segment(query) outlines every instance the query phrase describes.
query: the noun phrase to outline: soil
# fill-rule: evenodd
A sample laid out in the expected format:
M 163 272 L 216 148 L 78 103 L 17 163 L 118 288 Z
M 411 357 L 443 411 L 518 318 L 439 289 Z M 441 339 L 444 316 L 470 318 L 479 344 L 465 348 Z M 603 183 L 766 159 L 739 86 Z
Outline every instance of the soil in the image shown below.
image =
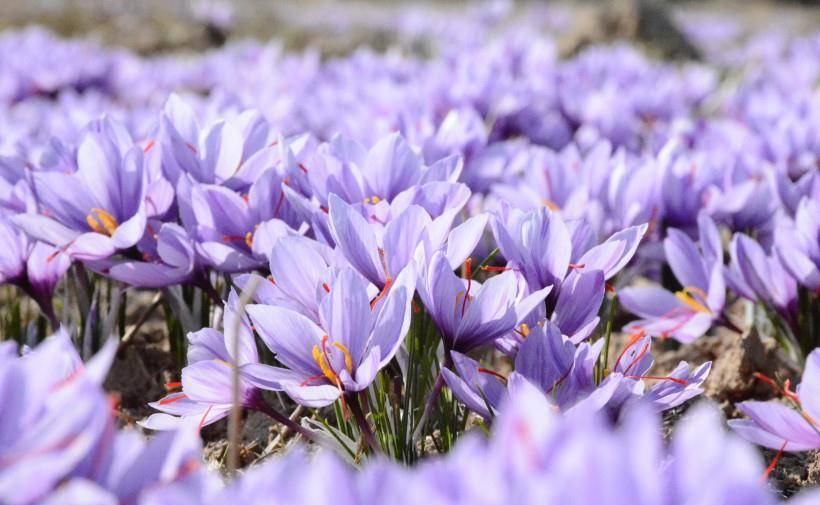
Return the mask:
M 775 379 L 782 383 L 786 379 L 791 379 L 793 383 L 799 382 L 799 370 L 785 355 L 773 339 L 758 334 L 755 328 L 742 334 L 720 329 L 716 335 L 703 337 L 690 344 L 684 345 L 677 349 L 660 353 L 656 357 L 654 373 L 662 375 L 671 371 L 682 360 L 695 365 L 712 360 L 712 369 L 704 384 L 705 396 L 718 403 L 728 418 L 739 416 L 733 404 L 745 400 L 768 400 L 774 398 L 776 393 L 771 386 L 755 378 L 754 373 L 756 372 Z

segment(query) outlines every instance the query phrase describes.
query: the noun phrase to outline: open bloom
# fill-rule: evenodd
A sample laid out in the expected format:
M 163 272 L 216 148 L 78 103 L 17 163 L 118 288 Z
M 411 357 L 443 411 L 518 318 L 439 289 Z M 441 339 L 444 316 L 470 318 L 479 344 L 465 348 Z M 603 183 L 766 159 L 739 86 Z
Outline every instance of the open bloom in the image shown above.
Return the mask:
M 418 292 L 431 317 L 436 323 L 441 333 L 446 349 L 467 352 L 472 349 L 491 344 L 498 338 L 520 325 L 524 320 L 545 298 L 553 287 L 549 286 L 527 295 L 522 294 L 526 291 L 517 273 L 508 270 L 481 283 L 472 279 L 470 270 L 465 272 L 465 279 L 456 276 L 444 251 L 437 251 L 421 273 Z
M 225 308 L 224 333 L 212 328 L 206 328 L 189 334 L 188 365 L 182 370 L 180 383 L 168 385 L 172 388 L 181 387 L 181 392 L 173 392 L 158 401 L 148 404 L 162 413 L 152 415 L 140 423 L 144 427 L 156 430 L 174 429 L 185 423 L 196 423 L 200 428 L 226 417 L 233 406 L 233 369 L 237 366 L 240 377 L 239 403 L 244 407 L 255 410 L 265 410 L 259 390 L 254 384 L 259 381 L 253 371 L 261 367 L 252 329 L 246 315 L 238 312 L 238 296 L 232 291 Z M 233 353 L 233 338 L 239 339 L 238 354 Z M 238 322 L 238 334 L 233 335 L 233 328 Z
M 547 322 L 545 326 L 526 327 L 526 334 L 514 362 L 515 371 L 507 378 L 459 352 L 451 352 L 455 370 L 443 369 L 442 373 L 447 384 L 458 398 L 472 410 L 488 420 L 494 417 L 508 396 L 508 387 L 518 380 L 527 380 L 553 400 L 562 409 L 569 408 L 594 390 L 593 369 L 603 343 L 602 339 L 592 347 L 587 342 L 577 347 L 562 337 L 560 332 L 554 324 Z
M 647 229 L 646 225 L 634 226 L 618 232 L 602 243 L 583 251 L 574 251 L 575 240 L 566 224 L 558 215 L 543 207 L 525 213 L 503 204 L 502 209 L 492 221 L 492 227 L 499 249 L 511 268 L 520 271 L 532 291 L 549 286 L 559 286 L 571 267 L 584 270 L 602 270 L 605 279 L 611 278 L 626 266 L 634 254 Z M 569 263 L 577 257 L 575 263 Z
M 59 250 L 41 242 L 36 242 L 32 240 L 5 219 L 0 219 L 0 239 L 4 245 L 0 250 L 0 284 L 10 283 L 17 286 L 35 300 L 45 315 L 56 329 L 58 322 L 53 308 L 52 299 L 55 287 L 70 266 L 70 260 L 64 255 L 59 254 Z
M 143 237 L 147 218 L 145 206 L 146 180 L 143 170 L 143 153 L 139 146 L 134 145 L 122 152 L 115 141 L 107 137 L 104 132 L 89 131 L 80 145 L 77 154 L 77 172 L 69 174 L 39 171 L 34 173 L 32 186 L 38 200 L 40 212 L 20 214 L 11 219 L 32 237 L 57 247 L 73 259 L 94 260 L 107 258 L 117 251 L 131 248 Z
M 173 93 L 168 99 L 163 110 L 159 138 L 154 142 L 159 142 L 162 152 L 162 166 L 165 176 L 175 186 L 182 175 L 186 175 L 196 182 L 221 185 L 241 190 L 245 189 L 256 180 L 263 170 L 272 167 L 278 154 L 277 143 L 270 140 L 271 132 L 268 124 L 258 111 L 246 110 L 229 119 L 218 121 L 202 129 L 192 107 Z
M 284 367 L 257 367 L 254 371 L 257 376 L 262 377 L 271 389 L 282 389 L 298 403 L 311 407 L 320 407 L 330 404 L 343 394 L 363 390 L 375 379 L 376 375 L 394 356 L 408 331 L 415 273 L 412 266 L 399 273 L 394 283 L 371 300 L 368 294 L 368 282 L 355 271 L 348 268 L 340 272 L 334 282 L 324 288 L 325 295 L 319 304 L 319 320 L 315 321 L 303 314 L 285 307 L 258 305 L 250 305 L 247 310 L 259 335 Z
M 296 233 L 300 223 L 283 221 L 281 210 L 285 200 L 281 190 L 282 178 L 270 169 L 264 173 L 251 185 L 247 195 L 243 196 L 224 186 L 212 184 L 189 184 L 188 179 L 181 178 L 179 183 L 181 212 L 185 226 L 195 239 L 197 251 L 205 263 L 220 271 L 231 273 L 249 270 L 260 267 L 267 263 L 270 250 L 279 238 Z
M 298 235 L 289 235 L 278 240 L 270 252 L 270 275 L 265 279 L 260 278 L 253 296 L 255 303 L 286 307 L 294 310 L 314 320 L 319 320 L 319 305 L 322 298 L 316 293 L 324 293 L 324 287 L 329 286 L 340 270 L 349 266 L 343 257 L 335 250 L 317 241 Z M 252 273 L 238 276 L 233 281 L 243 289 L 250 278 L 261 276 Z
M 394 276 L 414 260 L 417 250 L 421 245 L 425 255 L 431 254 L 447 243 L 447 254 L 454 266 L 462 263 L 478 243 L 485 228 L 488 217 L 484 214 L 473 217 L 450 231 L 454 214 L 448 213 L 434 219 L 421 205 L 409 205 L 385 225 L 371 225 L 357 209 L 343 201 L 335 195 L 330 195 L 330 219 L 333 236 L 338 250 L 366 279 L 381 288 L 393 280 Z
M 742 437 L 752 442 L 769 448 L 790 451 L 803 451 L 820 449 L 820 350 L 814 350 L 807 358 L 801 384 L 797 388 L 796 392 L 790 391 L 790 383 L 787 381 L 781 390 L 788 404 L 777 401 L 762 402 L 758 401 L 747 401 L 737 404 L 738 409 L 746 415 L 749 419 L 730 420 L 729 425 Z M 764 380 L 771 381 L 771 379 L 760 377 Z
M 709 373 L 710 362 L 690 372 L 689 365 L 682 361 L 669 376 L 657 377 L 647 375 L 654 362 L 648 352 L 652 338 L 642 336 L 633 339 L 615 363 L 612 371 L 598 386 L 594 378 L 594 369 L 603 345 L 603 340 L 598 340 L 595 344 L 583 343 L 577 346 L 563 336 L 554 324 L 547 322 L 545 326 L 526 327 L 526 334 L 514 362 L 515 370 L 507 377 L 482 366 L 474 360 L 457 352 L 452 353 L 455 371 L 443 369 L 444 379 L 456 396 L 472 410 L 488 419 L 494 416 L 512 388 L 517 387 L 522 380 L 534 385 L 564 412 L 574 408 L 606 411 L 612 418 L 617 418 L 621 411 L 637 402 L 646 403 L 659 412 L 672 408 L 702 393 L 700 386 Z M 644 383 L 648 380 L 657 380 L 657 384 L 647 390 Z
M 739 295 L 752 301 L 762 301 L 783 315 L 789 323 L 794 324 L 794 315 L 796 308 L 797 290 L 795 281 L 786 270 L 777 255 L 767 255 L 760 244 L 745 234 L 736 233 L 730 244 L 730 264 L 725 270 L 726 280 L 730 288 Z
M 820 291 L 820 200 L 805 197 L 799 202 L 793 222 L 786 217 L 778 222 L 775 232 L 775 248 L 778 257 L 788 272 L 802 285 L 811 290 Z
M 691 342 L 706 333 L 714 321 L 721 319 L 725 301 L 725 284 L 723 274 L 722 249 L 717 229 L 710 218 L 703 215 L 699 216 L 700 250 L 686 234 L 676 229 L 671 229 L 663 244 L 668 264 L 683 288 L 674 294 L 660 287 L 631 287 L 622 289 L 619 294 L 621 304 L 629 311 L 643 318 L 627 325 L 626 330 L 630 332 L 644 331 L 651 335 L 665 338 L 671 337 L 685 343 Z
M 200 272 L 194 243 L 182 227 L 174 223 L 163 223 L 148 221 L 147 232 L 137 246 L 144 260 L 122 259 L 102 260 L 91 264 L 91 268 L 117 280 L 139 288 L 159 288 L 189 282 Z
M 110 341 L 86 366 L 82 362 L 65 331 L 59 331 L 20 359 L 7 348 L 0 355 L 0 390 L 3 394 L 2 416 L 0 416 L 0 502 L 14 504 L 34 503 L 60 482 L 90 462 L 96 446 L 109 429 L 113 429 L 108 412 L 108 402 L 100 387 L 116 352 L 116 343 Z

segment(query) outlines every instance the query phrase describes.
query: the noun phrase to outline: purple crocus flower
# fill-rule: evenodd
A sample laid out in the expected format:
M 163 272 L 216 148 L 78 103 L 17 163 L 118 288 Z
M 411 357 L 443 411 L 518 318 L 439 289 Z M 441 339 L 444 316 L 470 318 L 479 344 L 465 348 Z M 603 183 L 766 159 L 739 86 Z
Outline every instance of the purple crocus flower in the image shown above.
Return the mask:
M 527 295 L 523 280 L 516 272 L 507 271 L 486 280 L 483 284 L 471 279 L 471 272 L 467 271 L 464 279 L 457 277 L 444 251 L 436 251 L 421 273 L 417 287 L 419 295 L 429 314 L 436 323 L 441 333 L 447 351 L 467 352 L 472 349 L 492 344 L 496 339 L 516 328 L 545 298 L 553 287 L 549 286 Z
M 58 250 L 41 242 L 32 241 L 23 233 L 5 219 L 0 219 L 0 237 L 5 245 L 0 252 L 0 284 L 8 283 L 18 286 L 28 295 L 35 300 L 55 330 L 60 326 L 53 308 L 52 299 L 55 287 L 70 266 L 70 260 Z
M 281 180 L 271 171 L 267 171 L 251 186 L 248 194 L 244 198 L 234 191 L 224 186 L 217 185 L 195 184 L 190 188 L 180 179 L 180 188 L 184 206 L 190 209 L 190 218 L 187 212 L 183 212 L 183 222 L 196 238 L 196 250 L 205 263 L 220 271 L 231 273 L 249 270 L 263 266 L 268 260 L 267 256 L 276 241 L 280 238 L 297 232 L 289 224 L 277 217 L 280 209 L 277 209 L 275 193 L 280 191 Z M 280 193 L 278 200 L 284 201 Z
M 422 246 L 425 255 L 431 254 L 446 242 L 447 254 L 452 264 L 458 265 L 464 262 L 481 238 L 487 222 L 487 216 L 482 214 L 469 219 L 450 232 L 450 228 L 454 215 L 450 213 L 434 218 L 420 205 L 409 205 L 383 227 L 369 224 L 364 216 L 354 207 L 344 202 L 335 195 L 330 195 L 330 219 L 333 236 L 338 249 L 352 265 L 368 280 L 381 288 L 391 282 L 395 273 L 401 271 L 414 260 L 418 247 Z
M 162 413 L 153 414 L 139 424 L 146 428 L 157 430 L 174 429 L 187 422 L 196 422 L 200 428 L 226 417 L 233 406 L 233 366 L 239 367 L 240 389 L 239 401 L 243 407 L 254 410 L 267 411 L 256 384 L 258 380 L 254 372 L 260 369 L 264 371 L 264 365 L 260 364 L 252 329 L 246 315 L 238 313 L 238 296 L 232 291 L 225 307 L 224 325 L 226 330 L 222 333 L 212 328 L 206 328 L 189 334 L 188 365 L 182 370 L 180 383 L 173 386 L 182 387 L 180 392 L 171 393 L 160 400 L 149 405 Z M 239 339 L 239 354 L 233 355 L 233 339 L 229 332 L 236 323 L 239 317 L 239 331 L 235 338 Z
M 775 249 L 782 264 L 795 280 L 808 289 L 816 292 L 820 290 L 820 201 L 804 197 L 797 206 L 794 221 L 784 218 L 777 225 L 775 231 Z
M 508 379 L 465 355 L 458 352 L 451 352 L 455 370 L 442 369 L 444 380 L 458 398 L 472 410 L 488 420 L 495 416 L 508 394 L 507 384 L 522 379 L 528 381 L 552 398 L 561 409 L 570 407 L 594 390 L 593 369 L 603 343 L 602 339 L 593 346 L 585 343 L 577 347 L 562 337 L 560 330 L 553 323 L 547 322 L 545 327 L 537 326 L 528 329 L 514 361 L 515 370 Z
M 729 425 L 742 437 L 752 442 L 769 448 L 790 451 L 804 451 L 820 449 L 820 393 L 820 350 L 814 350 L 808 355 L 801 382 L 798 386 L 796 392 L 792 392 L 788 380 L 781 390 L 787 403 L 776 401 L 761 402 L 747 400 L 736 405 L 749 419 L 730 420 Z M 771 379 L 761 377 L 765 380 L 775 384 Z
M 785 317 L 787 322 L 793 325 L 796 306 L 797 291 L 796 283 L 783 266 L 778 256 L 768 256 L 759 243 L 745 234 L 737 233 L 733 236 L 729 249 L 730 257 L 730 263 L 725 272 L 726 280 L 730 288 L 739 295 L 751 301 L 762 301 L 776 310 Z
M 194 243 L 182 227 L 173 223 L 164 223 L 148 221 L 147 232 L 137 246 L 143 256 L 143 261 L 127 259 L 107 260 L 92 263 L 91 268 L 111 278 L 139 288 L 158 288 L 191 282 L 199 271 Z
M 415 273 L 411 266 L 398 274 L 394 283 L 371 300 L 368 294 L 368 282 L 354 270 L 347 268 L 340 272 L 332 284 L 324 288 L 327 292 L 319 304 L 319 321 L 314 321 L 305 315 L 285 307 L 258 305 L 250 305 L 247 310 L 260 337 L 286 368 L 267 367 L 263 370 L 256 368 L 254 373 L 268 383 L 270 388 L 283 390 L 297 402 L 310 407 L 320 407 L 330 404 L 344 394 L 363 390 L 370 385 L 378 372 L 393 358 L 408 331 Z
M 326 289 L 341 270 L 350 267 L 345 259 L 335 250 L 317 241 L 298 235 L 282 237 L 274 246 L 270 254 L 270 275 L 264 280 L 257 274 L 243 274 L 233 279 L 237 286 L 243 289 L 247 282 L 253 277 L 258 277 L 258 283 L 253 298 L 256 303 L 286 307 L 302 314 L 313 320 L 319 320 L 319 308 L 322 298 L 321 293 L 326 293 Z M 376 296 L 377 287 L 373 286 L 372 296 Z
M 77 152 L 77 172 L 70 174 L 58 172 L 34 172 L 32 185 L 40 206 L 40 213 L 29 213 L 16 215 L 12 220 L 30 236 L 59 248 L 72 259 L 93 260 L 108 258 L 117 251 L 131 248 L 143 237 L 147 218 L 145 206 L 146 181 L 143 169 L 143 152 L 138 146 L 132 146 L 122 153 L 116 141 L 101 133 L 91 131 L 86 134 Z
M 201 128 L 194 110 L 177 95 L 173 94 L 168 99 L 162 114 L 159 141 L 162 150 L 163 170 L 168 180 L 175 186 L 183 173 L 198 183 L 224 185 L 236 189 L 245 189 L 256 180 L 263 170 L 272 167 L 278 154 L 275 141 L 270 141 L 270 127 L 258 111 L 247 110 L 230 119 L 218 121 L 206 128 Z
M 522 380 L 528 381 L 549 397 L 563 411 L 574 409 L 604 409 L 614 417 L 623 409 L 638 401 L 649 404 L 658 412 L 672 408 L 702 393 L 700 386 L 708 374 L 711 363 L 705 364 L 690 373 L 688 364 L 681 362 L 669 376 L 657 377 L 646 375 L 654 362 L 648 352 L 651 341 L 650 337 L 635 338 L 617 360 L 612 373 L 598 386 L 592 376 L 603 344 L 603 339 L 593 344 L 583 343 L 577 346 L 563 336 L 557 326 L 547 321 L 544 328 L 537 326 L 526 330 L 527 335 L 519 349 L 514 362 L 515 370 L 507 379 L 457 351 L 452 353 L 455 371 L 443 370 L 444 379 L 457 397 L 473 410 L 487 419 L 492 418 L 508 394 L 508 388 L 517 387 L 515 383 Z M 658 384 L 645 391 L 645 380 L 659 380 Z
M 297 166 L 305 172 L 309 188 L 301 193 L 290 187 L 283 188 L 288 199 L 304 221 L 310 222 L 318 238 L 332 245 L 336 236 L 331 236 L 328 215 L 332 196 L 357 208 L 369 223 L 383 226 L 394 216 L 401 214 L 409 205 L 421 206 L 432 219 L 447 217 L 439 222 L 450 223 L 469 198 L 470 192 L 466 186 L 455 182 L 461 170 L 462 164 L 459 158 L 453 156 L 440 160 L 428 168 L 422 165 L 422 160 L 398 134 L 391 134 L 378 142 L 368 151 L 354 141 L 338 136 L 317 148 L 313 158 Z
M 556 214 L 544 207 L 525 213 L 502 204 L 502 210 L 495 217 L 492 223 L 493 231 L 500 251 L 508 261 L 511 268 L 520 271 L 533 291 L 549 286 L 558 286 L 568 273 L 573 254 L 579 255 L 575 268 L 603 271 L 605 279 L 609 279 L 625 267 L 634 254 L 646 230 L 646 225 L 631 227 L 616 233 L 604 242 L 583 252 L 573 251 L 574 239 L 563 220 Z
M 0 386 L 4 399 L 0 421 L 0 498 L 4 503 L 17 504 L 33 503 L 84 464 L 109 427 L 108 402 L 100 387 L 112 361 L 117 347 L 112 340 L 86 365 L 82 363 L 67 334 L 61 330 L 21 358 L 10 352 L 0 353 Z
M 709 217 L 703 214 L 698 217 L 700 250 L 684 232 L 671 228 L 663 244 L 668 264 L 683 288 L 674 294 L 660 287 L 630 287 L 622 289 L 619 293 L 620 302 L 627 310 L 643 318 L 625 327 L 628 332 L 644 331 L 650 335 L 664 338 L 671 337 L 685 343 L 693 341 L 708 331 L 714 321 L 722 321 L 725 298 L 725 284 L 723 275 L 722 248 L 717 228 Z

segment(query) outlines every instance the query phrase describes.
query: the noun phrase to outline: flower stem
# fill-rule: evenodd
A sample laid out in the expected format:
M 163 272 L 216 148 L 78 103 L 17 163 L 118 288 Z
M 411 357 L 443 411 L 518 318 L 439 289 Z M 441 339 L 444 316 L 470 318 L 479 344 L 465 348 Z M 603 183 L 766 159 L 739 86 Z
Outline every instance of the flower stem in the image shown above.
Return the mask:
M 276 421 L 282 424 L 291 430 L 299 434 L 311 442 L 318 443 L 318 441 L 312 432 L 293 420 L 273 408 L 262 398 L 261 393 L 257 392 L 258 397 L 250 402 L 248 408 L 264 413 Z
M 608 316 L 604 340 L 604 346 L 599 359 L 599 365 L 596 379 L 596 383 L 600 383 L 604 379 L 607 372 L 609 351 L 610 346 L 612 329 L 615 310 L 615 306 L 617 301 L 617 293 L 615 293 L 609 304 Z
M 371 450 L 375 453 L 381 453 L 382 451 L 368 422 L 362 410 L 357 393 L 347 393 L 345 397 L 347 404 L 352 412 L 366 443 L 370 446 Z
M 453 367 L 453 362 L 449 350 L 445 349 L 444 354 L 444 360 L 438 374 L 432 390 L 427 401 L 421 418 L 417 427 L 413 434 L 412 439 L 414 445 L 418 441 L 425 427 L 426 423 L 437 403 L 444 383 L 443 369 Z

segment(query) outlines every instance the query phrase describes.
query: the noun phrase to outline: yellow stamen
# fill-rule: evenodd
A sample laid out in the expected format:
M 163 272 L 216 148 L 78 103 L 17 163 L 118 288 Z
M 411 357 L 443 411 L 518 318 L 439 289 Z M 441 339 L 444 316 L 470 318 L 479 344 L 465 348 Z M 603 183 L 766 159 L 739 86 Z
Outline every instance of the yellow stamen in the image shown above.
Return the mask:
M 324 375 L 329 381 L 335 385 L 340 386 L 341 381 L 338 375 L 329 364 L 325 352 L 321 349 L 319 345 L 314 345 L 312 349 L 312 357 L 317 364 Z M 353 372 L 353 359 L 347 347 L 338 342 L 334 342 L 332 346 L 340 350 L 344 357 L 345 367 L 351 375 Z
M 545 206 L 552 211 L 557 211 L 561 210 L 559 205 L 558 205 L 554 202 L 548 199 L 542 199 L 541 201 L 544 206 Z
M 529 336 L 530 330 L 527 324 L 526 323 L 522 323 L 519 330 L 521 335 L 525 338 Z
M 337 348 L 342 352 L 344 356 L 345 366 L 349 373 L 352 374 L 353 372 L 353 362 L 352 357 L 347 347 L 342 344 L 338 342 L 334 342 L 332 345 Z
M 466 293 L 463 291 L 459 291 L 456 296 L 455 298 L 454 309 L 454 313 L 456 313 L 460 308 L 462 304 L 461 302 L 463 297 Z
M 86 217 L 86 221 L 90 228 L 94 231 L 101 234 L 112 236 L 118 227 L 118 223 L 115 217 L 105 210 L 97 208 L 92 208 L 90 213 Z
M 698 296 L 701 300 L 706 301 L 707 295 L 701 289 L 692 286 L 688 286 L 683 289 L 675 293 L 675 295 L 679 300 L 692 309 L 698 312 L 708 313 L 711 314 L 711 310 L 702 303 L 694 298 L 692 295 Z

